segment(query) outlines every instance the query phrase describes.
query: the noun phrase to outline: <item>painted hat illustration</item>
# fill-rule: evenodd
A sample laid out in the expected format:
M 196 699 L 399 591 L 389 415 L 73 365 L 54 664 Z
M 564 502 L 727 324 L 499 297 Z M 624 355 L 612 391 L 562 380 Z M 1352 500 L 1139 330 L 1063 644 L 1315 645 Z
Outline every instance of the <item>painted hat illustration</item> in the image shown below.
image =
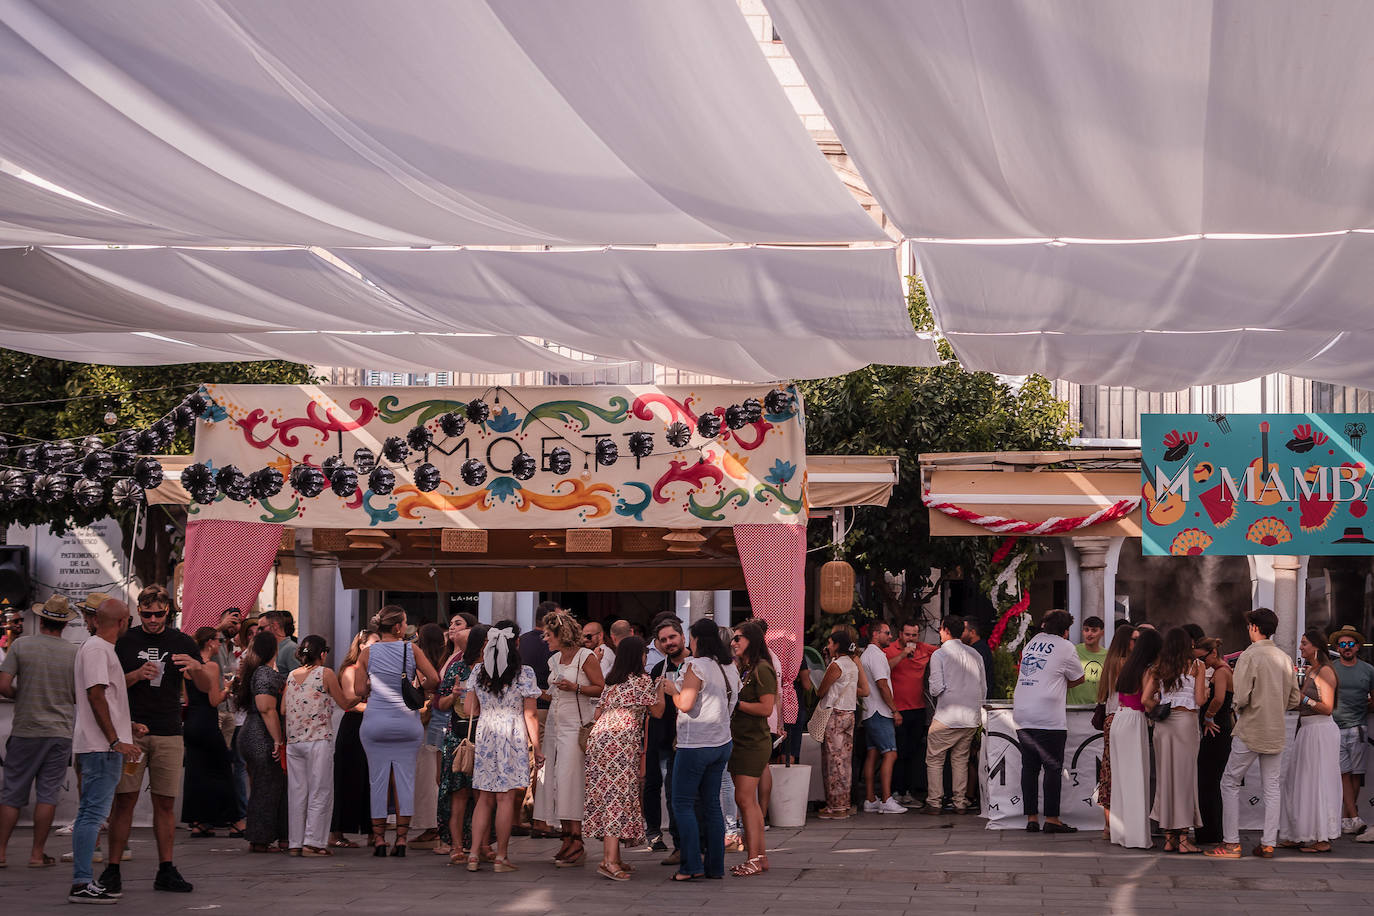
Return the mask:
M 1169 462 L 1178 461 L 1188 454 L 1190 446 L 1197 440 L 1198 434 L 1192 431 L 1188 431 L 1180 434 L 1177 430 L 1172 430 L 1162 438 L 1166 449 L 1164 453 L 1164 460 Z
M 1332 543 L 1338 544 L 1347 543 L 1372 544 L 1374 541 L 1364 537 L 1362 527 L 1346 527 L 1343 536 Z
M 1325 444 L 1328 440 L 1327 436 L 1320 431 L 1313 433 L 1310 424 L 1300 424 L 1292 430 L 1293 436 L 1286 444 L 1287 448 L 1296 453 L 1304 453 L 1319 445 Z

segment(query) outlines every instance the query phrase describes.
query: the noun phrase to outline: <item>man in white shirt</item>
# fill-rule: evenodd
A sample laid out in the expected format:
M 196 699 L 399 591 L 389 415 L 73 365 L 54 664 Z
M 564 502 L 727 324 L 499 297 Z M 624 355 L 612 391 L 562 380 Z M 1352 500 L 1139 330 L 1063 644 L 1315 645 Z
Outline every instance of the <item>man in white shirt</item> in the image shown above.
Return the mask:
M 1047 833 L 1074 833 L 1077 828 L 1064 824 L 1059 816 L 1064 751 L 1067 735 L 1066 695 L 1069 688 L 1084 682 L 1085 674 L 1075 646 L 1065 638 L 1072 623 L 1072 616 L 1064 610 L 1052 610 L 1046 614 L 1041 624 L 1041 632 L 1030 640 L 1023 650 L 1013 698 L 1013 713 L 1022 760 L 1021 781 L 1028 832 L 1041 832 L 1039 807 L 1040 775 L 1043 770 L 1044 808 L 1043 831 Z
M 75 663 L 76 713 L 72 748 L 81 777 L 79 809 L 73 828 L 73 876 L 68 903 L 111 904 L 118 898 L 93 880 L 92 865 L 100 826 L 109 814 L 126 759 L 137 760 L 141 751 L 132 743 L 137 729 L 131 723 L 125 674 L 114 645 L 128 629 L 131 615 L 127 605 L 116 599 L 107 599 L 97 608 L 96 633 L 79 646 Z M 146 726 L 137 726 L 145 734 Z
M 964 619 L 951 615 L 943 619 L 939 630 L 940 646 L 931 656 L 928 665 L 930 695 L 936 704 L 934 718 L 928 731 L 926 756 L 928 797 L 924 813 L 940 816 L 945 760 L 949 754 L 952 773 L 953 805 L 957 814 L 968 814 L 974 811 L 967 798 L 969 759 L 973 738 L 981 719 L 981 708 L 987 696 L 986 674 L 981 657 L 975 650 L 963 643 Z
M 615 662 L 615 652 L 613 646 L 607 644 L 605 638 L 605 632 L 601 623 L 594 621 L 589 621 L 582 629 L 583 645 L 596 655 L 604 677 L 608 675 Z
M 890 665 L 884 651 L 894 638 L 888 623 L 880 622 L 873 627 L 870 642 L 859 659 L 871 687 L 870 692 L 864 701 L 864 726 L 868 744 L 863 772 L 866 794 L 864 811 L 868 813 L 895 814 L 905 813 L 906 808 L 893 799 L 891 793 L 892 776 L 897 757 L 895 725 L 900 723 L 900 713 L 894 712 L 895 702 L 892 694 Z M 881 795 L 876 795 L 874 789 L 874 773 L 881 756 L 880 783 Z

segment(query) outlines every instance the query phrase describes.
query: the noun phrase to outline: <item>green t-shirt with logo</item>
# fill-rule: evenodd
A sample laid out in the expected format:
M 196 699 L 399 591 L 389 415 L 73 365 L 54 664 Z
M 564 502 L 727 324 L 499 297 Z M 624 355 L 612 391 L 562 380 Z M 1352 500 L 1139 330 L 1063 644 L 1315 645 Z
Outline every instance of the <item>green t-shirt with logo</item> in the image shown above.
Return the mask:
M 1102 666 L 1107 654 L 1106 648 L 1095 652 L 1091 651 L 1083 644 L 1079 644 L 1075 647 L 1086 677 L 1084 683 L 1068 690 L 1066 700 L 1068 705 L 1096 705 L 1098 685 L 1102 672 Z

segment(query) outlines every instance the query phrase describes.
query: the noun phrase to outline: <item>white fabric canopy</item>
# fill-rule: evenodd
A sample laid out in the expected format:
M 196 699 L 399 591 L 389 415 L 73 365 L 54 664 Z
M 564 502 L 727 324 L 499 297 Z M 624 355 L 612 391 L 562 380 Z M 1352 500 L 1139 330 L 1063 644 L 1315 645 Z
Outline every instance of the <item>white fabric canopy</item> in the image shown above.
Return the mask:
M 1137 239 L 1204 233 L 1292 234 L 1374 226 L 1374 78 L 1374 5 L 1364 0 L 1052 0 L 867 0 L 860 4 L 815 0 L 764 0 L 784 40 L 885 213 L 910 237 L 956 239 L 1021 238 Z
M 335 255 L 363 273 L 361 278 L 306 250 L 0 250 L 0 323 L 9 329 L 4 346 L 59 358 L 121 364 L 153 364 L 206 360 L 283 358 L 320 365 L 402 365 L 419 369 L 578 371 L 597 365 L 561 356 L 522 337 L 536 337 L 610 359 L 640 359 L 751 382 L 836 375 L 873 362 L 921 365 L 937 361 L 932 346 L 913 332 L 903 302 L 894 249 L 787 249 L 752 247 L 703 250 L 646 249 L 573 251 L 343 250 Z
M 1 157 L 113 211 L 111 217 L 57 196 L 11 204 L 9 181 L 0 179 L 0 240 L 42 244 L 70 236 L 132 244 L 377 246 L 854 241 L 885 238 L 830 170 L 774 80 L 733 0 L 667 4 L 598 0 L 568 4 L 469 0 L 391 5 L 364 0 L 202 0 L 169 5 L 161 0 L 0 0 Z
M 1177 390 L 1190 385 L 1235 382 L 1278 371 L 1324 380 L 1367 385 L 1373 384 L 1374 312 L 1369 309 L 1369 290 L 1374 287 L 1374 234 L 1358 232 L 1329 236 L 1280 239 L 1210 239 L 1141 244 L 1032 244 L 986 245 L 923 242 L 916 249 L 941 325 L 964 364 L 1011 374 L 1031 372 L 1088 383 L 1125 385 L 1154 390 Z

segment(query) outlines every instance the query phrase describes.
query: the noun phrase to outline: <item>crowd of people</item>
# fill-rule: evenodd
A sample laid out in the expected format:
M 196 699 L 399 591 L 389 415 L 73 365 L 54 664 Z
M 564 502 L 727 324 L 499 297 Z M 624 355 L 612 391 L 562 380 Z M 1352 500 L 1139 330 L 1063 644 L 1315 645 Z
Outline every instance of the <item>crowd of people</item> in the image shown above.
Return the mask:
M 512 620 L 484 626 L 466 614 L 415 629 L 401 606 L 384 606 L 352 640 L 336 670 L 327 639 L 313 634 L 296 641 L 290 613 L 247 616 L 232 608 L 192 637 L 175 628 L 167 590 L 152 585 L 137 596 L 137 627 L 123 602 L 94 593 L 76 610 L 60 595 L 35 608 L 40 634 L 14 642 L 0 668 L 0 694 L 17 701 L 0 804 L 0 865 L 19 812 L 36 786 L 32 867 L 56 865 L 44 849 L 69 759 L 76 759 L 80 804 L 72 832 L 71 903 L 112 903 L 123 893 L 122 862 L 140 791 L 149 788 L 158 861 L 153 887 L 174 893 L 193 890 L 174 864 L 174 835 L 179 821 L 198 839 L 226 830 L 258 853 L 327 858 L 365 836 L 375 857 L 402 857 L 410 848 L 431 850 L 468 871 L 516 872 L 508 844 L 514 834 L 560 838 L 554 867 L 582 866 L 590 839 L 602 841 L 597 873 L 617 883 L 633 878 L 627 847 L 663 851 L 677 881 L 724 877 L 727 850 L 745 853 L 730 873 L 745 878 L 769 871 L 765 824 L 774 755 L 797 760 L 803 728 L 822 742 L 823 819 L 917 811 L 937 815 L 978 813 L 975 755 L 994 662 L 976 621 L 949 616 L 939 622 L 937 644 L 922 642 L 920 626 L 873 624 L 866 647 L 848 625 L 828 634 L 818 686 L 804 666 L 794 685 L 811 698 L 797 723 L 781 723 L 779 674 L 767 647 L 765 621 L 750 618 L 729 629 L 662 613 L 645 632 L 626 621 L 582 624 L 551 601 L 539 605 L 536 629 L 523 635 Z M 1374 842 L 1355 808 L 1365 769 L 1365 720 L 1374 692 L 1374 668 L 1357 658 L 1364 639 L 1353 629 L 1303 634 L 1304 677 L 1272 642 L 1277 617 L 1261 608 L 1246 615 L 1251 643 L 1231 669 L 1217 640 L 1190 626 L 1165 631 L 1120 622 L 1105 650 L 1101 619 L 1084 620 L 1082 645 L 1069 643 L 1070 614 L 1051 610 L 1021 650 L 1013 697 L 1027 831 L 1072 834 L 1059 809 L 1069 704 L 1095 698 L 1105 744 L 1097 797 L 1105 813 L 1104 837 L 1121 846 L 1150 847 L 1155 824 L 1169 852 L 1239 858 L 1239 786 L 1258 761 L 1266 820 L 1255 855 L 1273 856 L 1276 844 L 1319 854 L 1344 832 Z M 1280 792 L 1279 761 L 1288 740 L 1284 713 L 1299 714 L 1286 792 Z M 61 637 L 69 620 L 83 612 L 90 637 L 78 645 Z M 103 871 L 94 876 L 100 830 L 108 830 Z

